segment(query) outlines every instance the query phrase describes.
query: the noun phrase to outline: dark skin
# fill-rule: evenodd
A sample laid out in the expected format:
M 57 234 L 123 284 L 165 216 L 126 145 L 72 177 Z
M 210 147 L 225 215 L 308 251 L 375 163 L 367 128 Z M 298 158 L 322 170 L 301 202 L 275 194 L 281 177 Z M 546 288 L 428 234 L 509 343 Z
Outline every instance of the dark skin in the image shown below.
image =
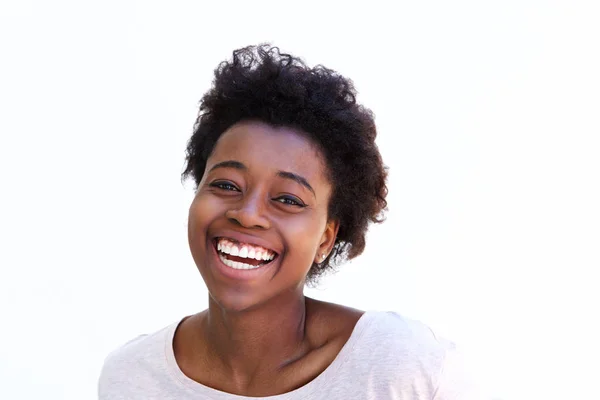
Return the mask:
M 209 291 L 209 308 L 184 320 L 177 330 L 174 340 L 175 357 L 180 368 L 191 379 L 217 390 L 240 395 L 260 397 L 289 392 L 310 382 L 330 365 L 350 336 L 363 311 L 306 298 L 303 293 L 306 277 L 313 262 L 318 262 L 333 249 L 339 224 L 328 217 L 327 212 L 332 186 L 327 177 L 327 168 L 321 153 L 304 134 L 289 128 L 276 128 L 256 121 L 246 121 L 234 125 L 221 136 L 208 160 L 205 172 L 189 212 L 188 236 L 192 255 Z M 233 238 L 243 243 L 257 244 L 278 254 L 273 261 L 244 275 L 232 275 L 230 268 L 221 263 L 214 243 L 220 237 Z

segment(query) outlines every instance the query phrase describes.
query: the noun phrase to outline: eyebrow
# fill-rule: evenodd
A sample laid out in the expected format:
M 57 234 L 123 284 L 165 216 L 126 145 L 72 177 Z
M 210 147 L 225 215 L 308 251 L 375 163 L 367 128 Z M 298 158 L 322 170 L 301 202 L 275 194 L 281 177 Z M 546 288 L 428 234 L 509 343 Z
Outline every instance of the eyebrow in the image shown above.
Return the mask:
M 315 191 L 305 178 L 297 174 L 291 172 L 285 171 L 278 171 L 276 176 L 294 181 L 300 184 L 312 192 L 313 195 L 316 196 Z M 223 168 L 231 168 L 244 171 L 247 171 L 248 169 L 244 164 L 238 161 L 230 160 L 220 162 L 211 167 L 210 172 L 216 169 Z
M 277 175 L 283 178 L 292 180 L 302 185 L 311 191 L 314 196 L 316 197 L 315 191 L 314 190 L 307 180 L 301 176 L 290 172 L 284 171 L 278 171 Z
M 237 161 L 229 160 L 227 161 L 220 162 L 211 167 L 211 168 L 209 172 L 219 168 L 231 168 L 246 171 L 247 167 L 242 163 Z

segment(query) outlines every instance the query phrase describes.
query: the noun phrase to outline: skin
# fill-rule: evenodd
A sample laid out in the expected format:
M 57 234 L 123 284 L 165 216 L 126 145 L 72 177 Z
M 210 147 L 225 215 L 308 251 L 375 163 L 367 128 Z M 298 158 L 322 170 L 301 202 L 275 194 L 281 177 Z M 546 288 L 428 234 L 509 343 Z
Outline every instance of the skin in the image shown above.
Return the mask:
M 195 381 L 218 390 L 245 396 L 268 396 L 288 392 L 310 382 L 330 365 L 348 339 L 362 311 L 306 298 L 303 293 L 306 276 L 313 262 L 319 262 L 333 247 L 338 229 L 338 222 L 328 218 L 327 212 L 332 186 L 327 177 L 327 168 L 320 151 L 304 134 L 289 128 L 277 128 L 255 121 L 244 121 L 233 126 L 222 135 L 208 160 L 205 172 L 189 211 L 188 237 L 191 253 L 209 291 L 209 306 L 207 310 L 185 319 L 177 329 L 174 340 L 175 357 L 182 372 Z M 224 274 L 214 246 L 215 237 L 234 237 L 244 242 L 257 243 L 276 252 L 278 257 L 248 279 L 240 279 Z

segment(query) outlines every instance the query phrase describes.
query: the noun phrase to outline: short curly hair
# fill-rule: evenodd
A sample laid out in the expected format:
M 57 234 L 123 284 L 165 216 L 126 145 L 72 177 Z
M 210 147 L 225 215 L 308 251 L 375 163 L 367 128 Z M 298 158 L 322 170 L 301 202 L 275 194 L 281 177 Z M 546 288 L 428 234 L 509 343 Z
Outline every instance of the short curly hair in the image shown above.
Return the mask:
M 220 136 L 232 125 L 245 120 L 257 120 L 278 127 L 289 127 L 305 133 L 321 150 L 326 162 L 333 189 L 328 208 L 328 218 L 339 221 L 339 229 L 333 250 L 321 264 L 314 263 L 307 276 L 307 283 L 315 283 L 317 278 L 342 262 L 360 255 L 365 247 L 365 237 L 370 222 L 381 223 L 384 219 L 384 213 L 387 208 L 387 171 L 375 141 L 377 132 L 373 112 L 356 102 L 356 91 L 352 81 L 321 65 L 310 68 L 299 58 L 280 52 L 279 48 L 263 44 L 234 50 L 232 60 L 220 63 L 216 70 L 212 88 L 201 98 L 198 117 L 186 149 L 186 163 L 182 178 L 193 177 L 197 188 L 203 176 L 207 160 Z

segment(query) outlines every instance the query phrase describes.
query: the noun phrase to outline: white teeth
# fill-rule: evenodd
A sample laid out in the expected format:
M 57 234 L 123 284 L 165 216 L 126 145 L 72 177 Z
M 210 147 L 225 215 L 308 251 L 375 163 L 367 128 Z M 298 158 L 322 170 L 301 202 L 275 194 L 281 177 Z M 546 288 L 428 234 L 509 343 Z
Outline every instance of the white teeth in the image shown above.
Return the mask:
M 254 247 L 250 245 L 241 245 L 241 246 L 226 239 L 220 239 L 217 244 L 217 251 L 234 256 L 253 259 L 261 261 L 269 261 L 276 257 L 274 253 L 266 249 L 258 247 L 259 248 Z
M 240 262 L 233 261 L 226 258 L 221 254 L 219 254 L 219 256 L 222 262 L 227 266 L 234 269 L 246 270 L 251 269 L 255 269 L 260 267 L 260 265 L 255 266 L 253 265 Z

